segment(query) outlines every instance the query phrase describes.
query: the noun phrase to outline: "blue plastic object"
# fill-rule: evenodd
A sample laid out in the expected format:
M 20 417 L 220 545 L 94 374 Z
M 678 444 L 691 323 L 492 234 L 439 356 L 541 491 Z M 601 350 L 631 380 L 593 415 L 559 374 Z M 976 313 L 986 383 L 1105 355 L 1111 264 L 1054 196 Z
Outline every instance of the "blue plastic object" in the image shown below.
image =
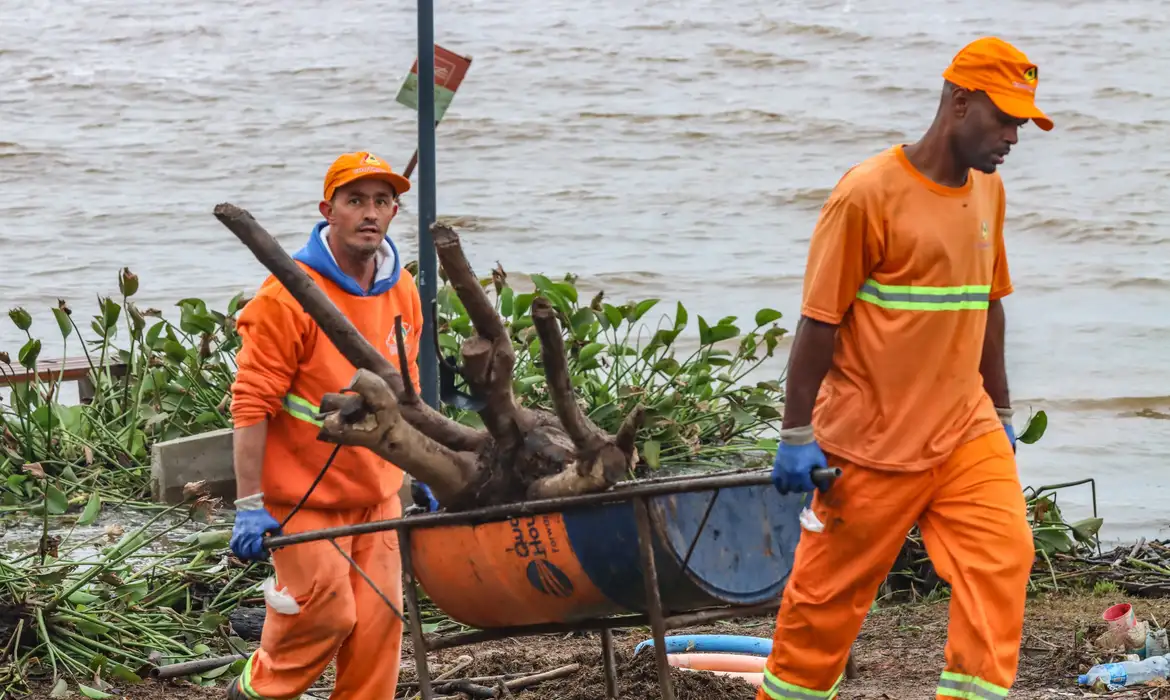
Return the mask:
M 673 635 L 665 638 L 668 654 L 692 652 L 727 653 L 739 653 L 767 657 L 772 650 L 773 640 L 749 636 L 729 635 Z M 636 655 L 645 648 L 654 646 L 654 639 L 647 639 L 636 646 L 634 653 Z

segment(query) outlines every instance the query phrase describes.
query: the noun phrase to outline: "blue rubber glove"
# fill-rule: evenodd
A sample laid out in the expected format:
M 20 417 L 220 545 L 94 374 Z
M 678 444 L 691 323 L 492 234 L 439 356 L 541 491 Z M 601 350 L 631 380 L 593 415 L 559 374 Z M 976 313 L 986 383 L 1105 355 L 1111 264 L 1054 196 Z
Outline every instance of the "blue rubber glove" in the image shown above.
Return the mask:
M 440 506 L 431 489 L 424 483 L 413 479 L 411 484 L 412 492 L 412 501 L 420 506 L 422 505 L 420 502 L 424 497 L 427 504 L 427 512 L 435 512 L 439 510 Z
M 431 489 L 424 483 L 420 484 L 429 504 L 428 512 L 437 512 L 440 506 Z
M 263 538 L 265 534 L 280 534 L 281 526 L 264 507 L 261 493 L 235 501 L 237 512 L 229 547 L 237 557 L 244 561 L 267 560 L 271 554 L 263 546 Z
M 811 480 L 811 471 L 815 468 L 827 468 L 827 463 L 825 455 L 815 440 L 811 426 L 781 430 L 781 441 L 775 457 L 771 478 L 775 487 L 782 495 L 793 492 L 799 493 L 815 491 L 816 487 Z
M 1010 408 L 1006 408 L 995 407 L 998 414 L 1004 427 L 1006 434 L 1012 447 L 1013 453 L 1016 453 L 1016 444 L 1017 440 L 1012 421 L 1014 410 Z

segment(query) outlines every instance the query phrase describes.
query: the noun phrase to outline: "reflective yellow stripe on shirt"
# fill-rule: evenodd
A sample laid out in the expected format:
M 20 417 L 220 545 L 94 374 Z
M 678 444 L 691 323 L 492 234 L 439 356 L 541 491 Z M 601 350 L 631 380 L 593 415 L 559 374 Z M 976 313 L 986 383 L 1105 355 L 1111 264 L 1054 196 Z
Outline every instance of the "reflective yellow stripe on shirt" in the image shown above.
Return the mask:
M 1008 696 L 1009 690 L 976 677 L 950 672 L 943 672 L 937 690 L 937 695 L 968 700 L 1002 700 Z
M 944 287 L 905 285 L 886 285 L 869 278 L 857 293 L 857 298 L 883 308 L 901 310 L 926 311 L 984 310 L 988 308 L 991 285 L 971 285 Z
M 319 408 L 308 400 L 291 393 L 288 393 L 281 402 L 285 410 L 293 417 L 318 427 L 322 427 L 322 422 L 315 417 L 319 412 Z
M 831 700 L 837 695 L 843 676 L 839 677 L 831 688 L 823 691 L 805 688 L 780 680 L 765 667 L 762 684 L 762 688 L 769 697 L 775 700 Z

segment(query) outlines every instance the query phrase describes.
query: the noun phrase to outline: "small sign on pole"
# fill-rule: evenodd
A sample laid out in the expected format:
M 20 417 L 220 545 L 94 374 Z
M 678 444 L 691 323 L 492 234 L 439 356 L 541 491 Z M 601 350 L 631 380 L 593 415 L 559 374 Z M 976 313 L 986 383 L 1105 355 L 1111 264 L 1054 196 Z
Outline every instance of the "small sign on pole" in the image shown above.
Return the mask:
M 442 47 L 436 43 L 434 47 L 435 56 L 434 65 L 435 101 L 434 106 L 436 127 L 441 121 L 470 66 L 472 59 L 455 53 Z M 417 57 L 415 62 L 404 80 L 396 97 L 397 102 L 414 110 L 418 109 L 419 86 L 418 63 Z M 417 148 L 403 172 L 404 177 L 409 179 L 418 162 L 418 153 Z
M 471 58 L 459 55 L 435 44 L 434 74 L 435 78 L 435 121 L 438 125 L 449 106 L 471 63 Z M 406 77 L 396 97 L 396 101 L 412 109 L 418 110 L 418 62 L 417 57 L 411 70 Z

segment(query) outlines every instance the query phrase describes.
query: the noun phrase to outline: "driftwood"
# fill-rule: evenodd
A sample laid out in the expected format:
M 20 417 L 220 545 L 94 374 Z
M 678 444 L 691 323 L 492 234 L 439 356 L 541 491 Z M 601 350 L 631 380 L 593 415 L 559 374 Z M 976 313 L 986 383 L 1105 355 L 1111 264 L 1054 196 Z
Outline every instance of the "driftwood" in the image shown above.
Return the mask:
M 628 475 L 637 459 L 635 437 L 644 416 L 640 406 L 627 416 L 616 435 L 610 435 L 591 422 L 580 407 L 572 387 L 560 324 L 553 306 L 540 295 L 531 303 L 533 323 L 541 344 L 541 360 L 555 414 L 518 405 L 512 390 L 515 353 L 509 333 L 467 260 L 455 230 L 437 223 L 431 227 L 439 261 L 452 288 L 466 309 L 477 333 L 461 347 L 465 380 L 485 401 L 479 415 L 486 429 L 475 429 L 450 419 L 425 404 L 404 378 L 405 368 L 397 368 L 343 316 L 329 298 L 247 211 L 227 203 L 216 206 L 215 217 L 237 236 L 303 307 L 320 329 L 357 370 L 350 385 L 324 397 L 321 404 L 323 423 L 319 440 L 367 448 L 429 485 L 444 508 L 450 510 L 602 491 Z

